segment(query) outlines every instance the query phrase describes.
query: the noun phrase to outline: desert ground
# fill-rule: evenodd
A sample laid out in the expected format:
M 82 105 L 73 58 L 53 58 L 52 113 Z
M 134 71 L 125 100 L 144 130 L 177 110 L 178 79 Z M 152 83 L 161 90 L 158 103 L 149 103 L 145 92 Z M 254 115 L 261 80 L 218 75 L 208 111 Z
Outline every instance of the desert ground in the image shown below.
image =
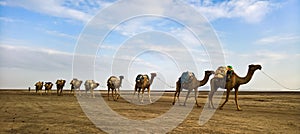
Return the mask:
M 167 133 L 290 133 L 300 134 L 300 92 L 239 92 L 239 103 L 243 111 L 236 111 L 233 92 L 232 92 L 229 100 L 222 110 L 217 109 L 215 113 L 209 121 L 203 125 L 198 124 L 200 114 L 207 99 L 207 92 L 199 92 L 198 101 L 202 107 L 194 107 L 185 120 L 174 129 Z M 106 133 L 95 126 L 84 113 L 79 104 L 76 97 L 69 93 L 71 91 L 64 91 L 64 96 L 57 96 L 54 89 L 51 95 L 41 94 L 36 94 L 35 91 L 21 90 L 0 90 L 0 133 L 88 133 Z M 111 109 L 127 118 L 138 120 L 142 120 L 157 117 L 172 107 L 173 96 L 174 92 L 165 92 L 161 98 L 152 104 L 148 105 L 135 105 L 121 98 L 117 101 L 107 101 L 107 96 L 106 91 L 95 91 L 98 96 L 102 95 Z M 222 103 L 225 98 L 225 93 L 221 101 Z M 188 99 L 194 99 L 193 97 Z

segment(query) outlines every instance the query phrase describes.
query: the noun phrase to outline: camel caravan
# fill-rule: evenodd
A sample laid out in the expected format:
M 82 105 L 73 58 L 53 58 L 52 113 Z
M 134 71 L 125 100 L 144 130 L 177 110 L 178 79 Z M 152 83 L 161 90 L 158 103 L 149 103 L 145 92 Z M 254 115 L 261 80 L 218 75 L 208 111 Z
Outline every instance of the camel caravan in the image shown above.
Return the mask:
M 187 92 L 183 105 L 185 105 L 191 91 L 194 90 L 195 103 L 197 107 L 201 107 L 197 101 L 198 95 L 198 88 L 207 84 L 211 75 L 214 75 L 212 79 L 210 79 L 210 91 L 208 95 L 209 108 L 216 108 L 213 104 L 213 97 L 215 92 L 220 88 L 226 90 L 226 99 L 218 109 L 222 109 L 228 100 L 230 93 L 234 88 L 235 92 L 235 100 L 236 108 L 238 111 L 242 110 L 238 104 L 238 90 L 241 85 L 246 84 L 250 81 L 256 70 L 260 70 L 262 69 L 261 65 L 252 65 L 252 64 L 248 66 L 248 71 L 246 76 L 242 77 L 236 74 L 233 70 L 231 66 L 221 66 L 216 69 L 216 71 L 212 71 L 208 70 L 204 72 L 204 77 L 202 80 L 198 80 L 193 72 L 188 72 L 190 71 L 183 72 L 176 83 L 176 87 L 172 104 L 175 105 L 177 99 L 178 104 L 181 105 L 179 98 L 180 94 L 183 89 L 187 90 Z M 138 102 L 143 103 L 144 101 L 144 92 L 147 91 L 148 95 L 148 99 L 151 104 L 152 102 L 150 94 L 151 86 L 157 74 L 151 72 L 150 77 L 146 74 L 138 74 L 136 77 L 133 91 L 134 91 L 131 101 L 135 100 L 136 93 L 137 91 Z M 107 96 L 108 102 L 110 99 L 110 90 L 111 92 L 111 96 L 114 101 L 117 101 L 120 97 L 120 90 L 124 76 L 110 76 L 107 80 Z M 38 81 L 35 85 L 36 93 L 42 95 L 42 91 L 43 85 L 45 88 L 45 94 L 50 94 L 53 86 L 53 82 L 48 82 Z M 84 84 L 85 89 L 85 93 L 90 92 L 90 97 L 95 98 L 94 91 L 100 84 L 93 80 L 86 80 Z M 71 89 L 70 93 L 75 96 L 77 91 L 79 96 L 81 96 L 81 92 L 80 88 L 83 82 L 84 81 L 75 78 L 70 81 Z M 57 95 L 59 96 L 63 95 L 63 89 L 67 80 L 60 79 L 56 81 Z

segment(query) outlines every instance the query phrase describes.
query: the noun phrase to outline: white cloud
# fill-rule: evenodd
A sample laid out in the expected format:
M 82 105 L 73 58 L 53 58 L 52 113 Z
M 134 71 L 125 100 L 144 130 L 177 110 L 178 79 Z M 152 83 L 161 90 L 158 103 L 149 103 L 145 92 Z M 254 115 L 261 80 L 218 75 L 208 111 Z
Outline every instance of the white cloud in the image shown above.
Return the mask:
M 204 14 L 205 17 L 212 21 L 215 20 L 222 18 L 241 18 L 250 23 L 254 23 L 259 22 L 273 9 L 271 8 L 275 8 L 279 7 L 277 3 L 273 3 L 272 1 L 249 0 L 231 0 L 233 1 L 229 1 L 215 2 L 217 3 L 210 1 L 203 2 L 199 1 L 201 3 L 193 3 L 192 5 L 199 11 Z
M 25 22 L 23 20 L 15 19 L 14 19 L 7 17 L 0 17 L 0 21 L 9 22 L 7 23 L 18 22 Z
M 114 3 L 114 1 L 110 1 L 74 0 L 49 0 L 45 1 L 25 0 L 21 1 L 15 0 L 9 0 L 3 1 L 0 4 L 4 6 L 15 6 L 22 7 L 26 9 L 45 14 L 53 16 L 71 19 L 78 20 L 84 22 L 86 22 L 101 9 L 105 8 Z M 186 2 L 205 15 L 211 21 L 222 18 L 242 18 L 248 22 L 255 23 L 261 21 L 265 16 L 268 13 L 274 8 L 278 8 L 279 4 L 271 1 L 249 0 L 242 0 L 244 1 L 236 0 L 231 0 L 233 1 L 213 2 L 212 1 Z M 131 7 L 139 6 L 138 10 L 149 11 L 160 13 L 166 12 L 168 10 L 172 8 L 168 7 L 172 1 L 163 1 L 149 2 L 146 4 L 142 1 L 132 1 L 126 5 L 124 15 L 127 11 L 132 13 Z M 156 6 L 159 5 L 155 2 L 159 2 L 161 6 Z M 119 16 L 112 16 L 115 17 Z
M 152 26 L 144 24 L 147 22 L 145 19 L 138 19 L 136 20 L 129 20 L 129 21 L 119 25 L 116 29 L 116 31 L 122 34 L 122 35 L 130 37 L 142 32 L 149 31 L 153 30 Z
M 63 37 L 66 38 L 64 37 L 72 39 L 77 39 L 77 37 L 75 37 L 75 36 L 64 33 L 58 31 L 52 30 L 45 30 L 46 33 L 52 35 L 54 35 L 59 37 Z
M 280 34 L 282 35 L 277 35 L 265 37 L 260 39 L 255 42 L 255 43 L 260 44 L 267 44 L 265 45 L 272 44 L 270 45 L 277 44 L 287 44 L 291 43 L 298 42 L 300 41 L 300 37 L 299 35 L 287 34 Z
M 65 52 L 50 49 L 42 48 L 32 48 L 23 46 L 1 45 L 0 46 L 1 55 L 0 53 L 1 60 L 0 58 L 1 64 L 0 68 L 17 68 L 31 70 L 53 71 L 71 69 L 72 58 L 73 54 Z
M 25 8 L 25 9 L 41 13 L 57 17 L 60 17 L 70 19 L 78 20 L 84 22 L 88 21 L 92 16 L 91 15 L 84 12 L 64 6 L 63 5 L 63 1 L 59 0 L 48 0 L 44 1 L 28 0 L 21 0 L 23 1 L 15 0 L 9 0 L 4 3 L 9 6 L 15 6 Z
M 0 1 L 0 5 L 3 6 L 7 5 L 6 4 L 6 2 L 4 1 Z

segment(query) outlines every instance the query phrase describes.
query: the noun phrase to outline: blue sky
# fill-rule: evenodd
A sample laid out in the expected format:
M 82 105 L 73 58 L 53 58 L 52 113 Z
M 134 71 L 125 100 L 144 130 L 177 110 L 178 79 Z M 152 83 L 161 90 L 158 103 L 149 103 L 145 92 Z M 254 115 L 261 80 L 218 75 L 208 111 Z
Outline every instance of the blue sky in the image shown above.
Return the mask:
M 94 19 L 98 19 L 95 15 L 115 4 L 116 1 L 70 0 L 51 0 L 47 1 L 29 0 L 0 0 L 0 74 L 0 88 L 25 88 L 32 87 L 37 80 L 54 81 L 60 78 L 71 80 L 73 75 L 72 70 L 73 53 L 77 51 L 78 39 L 89 23 Z M 245 75 L 249 64 L 261 64 L 264 71 L 289 88 L 300 88 L 300 70 L 300 31 L 299 0 L 279 0 L 269 1 L 249 0 L 241 1 L 237 0 L 229 1 L 190 0 L 182 2 L 190 6 L 194 10 L 203 15 L 218 37 L 224 53 L 225 63 L 233 66 L 237 74 Z M 96 79 L 100 84 L 105 85 L 106 79 L 111 75 L 126 75 L 128 80 L 133 83 L 136 73 L 143 73 L 158 72 L 167 83 L 174 84 L 183 70 L 189 69 L 196 72 L 197 78 L 202 79 L 204 70 L 215 70 L 216 68 L 211 66 L 209 55 L 203 47 L 197 43 L 190 32 L 176 22 L 162 17 L 152 16 L 143 16 L 126 20 L 113 29 L 101 46 L 93 48 L 97 50 L 94 69 L 96 74 L 94 78 L 84 77 L 78 79 Z M 258 71 L 247 85 L 242 86 L 241 90 L 281 90 L 284 89 Z M 124 14 L 131 11 L 130 6 L 138 6 L 142 10 L 152 10 L 158 12 L 171 12 L 169 5 L 177 1 L 168 0 L 161 2 L 158 8 L 155 2 L 144 4 L 134 0 L 128 0 L 125 7 L 119 7 L 119 10 L 125 10 Z M 122 67 L 123 61 L 130 61 L 130 68 L 126 68 L 124 73 Z M 182 48 L 189 48 L 185 56 L 191 56 L 192 58 L 184 57 Z M 189 68 L 193 63 L 189 62 L 193 57 L 197 68 Z M 182 67 L 175 67 L 174 59 L 182 63 Z M 108 26 L 97 25 L 95 29 L 100 31 Z M 156 50 L 133 55 L 143 50 Z M 119 15 L 106 16 L 116 19 Z M 99 19 L 100 24 L 108 20 Z M 198 19 L 196 15 L 191 21 Z

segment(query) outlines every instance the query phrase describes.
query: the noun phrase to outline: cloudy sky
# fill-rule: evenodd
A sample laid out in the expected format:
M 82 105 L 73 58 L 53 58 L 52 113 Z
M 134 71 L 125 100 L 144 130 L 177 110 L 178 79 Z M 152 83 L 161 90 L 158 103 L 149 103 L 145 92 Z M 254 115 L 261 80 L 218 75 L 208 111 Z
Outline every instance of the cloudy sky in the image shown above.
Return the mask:
M 96 1 L 90 0 L 49 0 L 45 1 L 35 0 L 0 0 L 0 88 L 25 88 L 32 87 L 36 81 L 56 81 L 56 79 L 64 79 L 68 81 L 75 77 L 83 80 L 94 79 L 104 86 L 107 78 L 111 75 L 124 75 L 126 80 L 124 85 L 129 88 L 134 81 L 134 77 L 139 73 L 157 72 L 158 76 L 155 82 L 156 86 L 163 85 L 159 79 L 171 85 L 175 82 L 182 72 L 188 70 L 195 72 L 197 78 L 202 79 L 204 70 L 215 70 L 216 66 L 227 65 L 232 65 L 236 73 L 242 76 L 246 75 L 249 64 L 261 64 L 265 73 L 289 88 L 296 89 L 300 87 L 300 31 L 299 0 L 275 0 L 271 1 L 245 0 L 220 1 L 216 0 L 172 0 L 144 2 L 136 0 L 121 1 L 103 0 Z M 252 79 L 247 85 L 241 86 L 241 90 L 283 90 L 283 88 L 267 77 L 262 72 L 257 71 Z M 221 49 L 216 57 L 213 49 Z M 210 37 L 212 32 L 217 37 Z M 146 13 L 141 15 L 137 13 Z

